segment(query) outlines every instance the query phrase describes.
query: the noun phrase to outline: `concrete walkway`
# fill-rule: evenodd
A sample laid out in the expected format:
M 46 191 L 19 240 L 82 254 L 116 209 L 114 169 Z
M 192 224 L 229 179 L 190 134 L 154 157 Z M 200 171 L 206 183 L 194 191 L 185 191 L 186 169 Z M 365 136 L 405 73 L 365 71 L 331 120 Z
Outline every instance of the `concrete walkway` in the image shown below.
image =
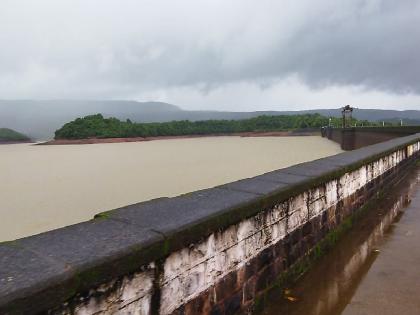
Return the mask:
M 355 227 L 339 241 L 335 248 L 317 262 L 310 271 L 306 274 L 293 286 L 281 292 L 275 292 L 271 294 L 271 298 L 263 314 L 270 315 L 280 314 L 285 315 L 336 315 L 340 314 L 349 315 L 393 315 L 397 314 L 412 315 L 420 315 L 420 166 L 406 178 L 391 191 L 387 193 L 386 197 L 358 221 Z
M 394 224 L 391 233 L 385 237 L 384 241 L 379 247 L 379 255 L 360 284 L 350 302 L 345 309 L 343 315 L 392 315 L 397 314 L 412 315 L 416 315 L 420 314 L 420 183 L 420 172 L 418 172 L 418 178 L 415 191 L 412 197 L 411 203 L 405 211 L 400 220 Z

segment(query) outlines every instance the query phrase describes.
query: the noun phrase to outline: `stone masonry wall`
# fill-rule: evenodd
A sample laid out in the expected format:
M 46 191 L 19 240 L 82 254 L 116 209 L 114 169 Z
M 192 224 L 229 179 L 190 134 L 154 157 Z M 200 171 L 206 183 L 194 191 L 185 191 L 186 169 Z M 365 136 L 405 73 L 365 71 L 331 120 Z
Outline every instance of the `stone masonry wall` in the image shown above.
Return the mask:
M 256 297 L 263 292 L 284 272 L 300 258 L 306 254 L 332 229 L 342 220 L 366 202 L 382 182 L 388 179 L 385 175 L 395 170 L 406 159 L 419 151 L 420 142 L 391 153 L 386 156 L 302 193 L 277 204 L 270 209 L 263 209 L 256 215 L 224 230 L 215 232 L 199 243 L 190 245 L 169 255 L 163 262 L 158 281 L 160 293 L 159 314 L 232 314 L 239 311 L 250 312 Z M 118 312 L 149 315 L 152 308 L 153 285 L 155 273 L 150 271 L 156 266 L 153 262 L 143 271 L 123 279 L 120 289 L 112 296 L 101 300 L 90 299 L 81 303 L 72 310 L 64 310 L 59 313 L 102 314 Z

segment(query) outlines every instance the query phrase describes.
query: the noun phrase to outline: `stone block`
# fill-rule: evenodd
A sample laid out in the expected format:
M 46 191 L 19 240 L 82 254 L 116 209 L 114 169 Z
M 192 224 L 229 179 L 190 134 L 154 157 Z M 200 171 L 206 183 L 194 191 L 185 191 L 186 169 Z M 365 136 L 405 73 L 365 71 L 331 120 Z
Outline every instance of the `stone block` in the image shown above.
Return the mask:
M 269 181 L 291 185 L 297 185 L 302 184 L 310 180 L 310 176 L 304 175 L 297 175 L 288 173 L 283 170 L 285 169 L 282 169 L 270 172 L 269 172 L 259 176 L 257 176 L 254 178 L 265 181 Z
M 227 298 L 224 303 L 224 314 L 230 314 L 235 315 L 233 314 L 238 314 L 241 308 L 242 297 L 241 292 L 239 292 Z
M 226 299 L 224 298 L 228 296 L 239 289 L 237 275 L 236 271 L 235 271 L 228 274 L 220 281 L 215 285 L 216 299 L 217 299 L 216 303 L 220 301 Z
M 160 233 L 170 240 L 171 251 L 177 249 L 177 245 L 189 244 L 197 241 L 217 230 L 221 229 L 239 221 L 243 218 L 252 214 L 257 214 L 261 209 L 260 196 L 253 193 L 216 188 L 212 188 L 191 193 L 172 198 L 163 198 L 136 204 L 120 208 L 106 213 L 111 219 L 129 223 L 140 228 L 146 228 Z
M 263 269 L 259 271 L 257 275 L 256 286 L 255 288 L 257 293 L 258 293 L 265 290 L 272 284 L 273 284 L 276 279 L 276 276 L 274 264 L 270 264 L 272 265 L 267 266 Z
M 270 195 L 278 193 L 284 190 L 289 187 L 289 184 L 285 183 L 264 180 L 261 176 L 257 178 L 250 178 L 237 181 L 217 187 L 219 188 L 231 190 L 242 191 L 262 195 Z
M 79 282 L 78 291 L 97 285 L 128 273 L 140 270 L 142 266 L 154 260 L 159 254 L 163 241 L 163 236 L 145 228 L 139 228 L 126 223 L 107 219 L 97 219 L 51 231 L 16 241 L 17 245 L 52 261 L 61 262 L 67 266 L 69 272 L 77 273 Z
M 252 277 L 244 284 L 243 291 L 244 302 L 252 301 L 255 299 L 256 293 L 256 285 L 257 279 L 256 277 Z
M 0 245 L 0 314 L 12 313 L 21 314 L 36 313 L 43 310 L 48 306 L 52 307 L 69 295 L 72 289 L 75 284 L 71 280 L 74 274 L 71 269 L 65 263 L 42 256 L 17 246 L 14 241 L 9 243 L 4 243 Z

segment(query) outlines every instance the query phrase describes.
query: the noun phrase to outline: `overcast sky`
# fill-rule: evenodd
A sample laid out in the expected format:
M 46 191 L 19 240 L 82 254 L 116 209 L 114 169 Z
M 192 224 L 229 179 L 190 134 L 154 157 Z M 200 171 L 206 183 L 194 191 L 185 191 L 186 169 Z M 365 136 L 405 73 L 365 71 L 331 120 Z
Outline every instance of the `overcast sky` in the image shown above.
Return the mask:
M 289 1 L 273 0 L 149 0 L 0 0 L 0 99 L 124 99 L 144 101 L 152 100 L 173 103 L 187 109 L 248 110 L 283 110 L 337 107 L 346 104 L 367 108 L 420 109 L 420 1 L 416 0 L 324 0 L 293 0 Z

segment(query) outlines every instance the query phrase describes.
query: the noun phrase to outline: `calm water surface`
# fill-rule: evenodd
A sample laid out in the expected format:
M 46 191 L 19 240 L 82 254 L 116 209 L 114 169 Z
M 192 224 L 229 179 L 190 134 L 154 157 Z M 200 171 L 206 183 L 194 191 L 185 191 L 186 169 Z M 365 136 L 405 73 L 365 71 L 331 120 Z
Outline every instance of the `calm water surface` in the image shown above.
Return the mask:
M 134 203 L 164 196 L 173 196 L 257 175 L 294 164 L 335 154 L 342 151 L 336 143 L 317 136 L 306 137 L 266 137 L 262 138 L 220 137 L 152 141 L 146 142 L 97 144 L 91 145 L 39 146 L 24 144 L 0 145 L 0 241 L 10 240 L 34 234 L 90 219 L 99 212 Z

